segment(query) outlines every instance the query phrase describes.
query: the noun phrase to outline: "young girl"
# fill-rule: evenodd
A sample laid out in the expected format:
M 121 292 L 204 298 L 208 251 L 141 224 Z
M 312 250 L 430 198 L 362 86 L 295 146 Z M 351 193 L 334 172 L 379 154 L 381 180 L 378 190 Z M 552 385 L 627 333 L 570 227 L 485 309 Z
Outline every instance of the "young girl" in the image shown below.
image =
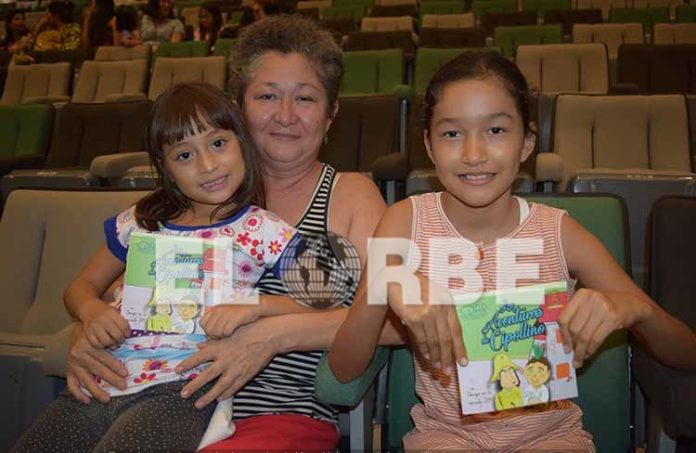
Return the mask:
M 6 29 L 6 35 L 0 42 L 0 50 L 15 53 L 19 52 L 24 47 L 29 36 L 30 32 L 25 23 L 25 15 L 23 11 L 14 8 L 9 10 L 5 17 Z
M 87 394 L 78 401 L 65 393 L 45 412 L 19 442 L 15 451 L 182 451 L 196 450 L 216 406 L 197 409 L 193 403 L 211 387 L 206 387 L 185 400 L 180 395 L 183 386 L 206 366 L 179 375 L 174 370 L 178 363 L 197 352 L 197 345 L 206 340 L 205 335 L 156 333 L 130 330 L 129 324 L 114 307 L 100 300 L 100 296 L 124 271 L 131 234 L 135 232 L 156 232 L 161 235 L 225 239 L 235 242 L 230 264 L 235 293 L 248 294 L 265 271 L 278 273 L 276 263 L 294 248 L 287 245 L 295 236 L 295 230 L 270 213 L 255 206 L 264 203 L 256 149 L 239 109 L 218 90 L 204 83 L 174 86 L 158 98 L 152 109 L 146 136 L 148 150 L 159 175 L 157 188 L 134 206 L 105 222 L 106 245 L 101 248 L 65 291 L 65 304 L 69 312 L 82 323 L 86 336 L 94 348 L 115 347 L 113 353 L 128 369 L 126 388 L 115 388 L 103 381 L 98 384 L 112 396 L 108 404 L 91 403 Z M 285 296 L 261 296 L 257 305 L 219 305 L 206 311 L 199 323 L 211 339 L 231 335 L 238 326 L 264 316 L 305 310 Z M 189 321 L 197 316 L 199 306 L 194 303 L 193 311 L 187 306 L 172 306 L 172 312 Z M 221 430 L 219 438 L 205 436 L 213 441 L 229 436 L 229 430 Z
M 194 30 L 194 41 L 200 41 L 205 40 L 208 44 L 209 49 L 213 49 L 215 42 L 219 36 L 223 23 L 220 8 L 217 4 L 206 2 L 200 7 L 199 14 L 199 27 Z
M 580 408 L 566 400 L 537 406 L 476 415 L 462 415 L 454 359 L 466 366 L 466 353 L 451 294 L 481 290 L 459 280 L 450 280 L 448 291 L 427 280 L 447 281 L 448 270 L 430 259 L 443 251 L 432 239 L 451 239 L 479 260 L 476 270 L 485 291 L 501 287 L 496 261 L 500 248 L 514 239 L 542 239 L 543 253 L 517 256 L 518 262 L 538 266 L 539 278 L 519 280 L 517 286 L 566 280 L 572 298 L 559 319 L 566 352 L 574 349 L 575 367 L 580 367 L 615 329 L 627 328 L 665 363 L 675 367 L 696 368 L 696 337 L 684 324 L 665 313 L 633 283 L 598 240 L 563 211 L 511 196 L 511 187 L 521 164 L 533 151 L 535 138 L 529 118 L 529 89 L 517 66 L 497 54 L 466 52 L 441 68 L 431 81 L 425 97 L 425 146 L 446 191 L 415 196 L 394 205 L 384 214 L 375 237 L 411 239 L 403 265 L 416 271 L 420 292 L 390 283 L 380 296 L 380 283 L 395 280 L 386 274 L 400 259 L 387 259 L 388 266 L 362 273 L 375 276 L 369 283 L 363 280 L 356 300 L 335 339 L 328 362 L 339 380 L 348 381 L 360 375 L 369 363 L 381 333 L 385 338 L 390 329 L 382 329 L 388 305 L 408 330 L 415 353 L 416 391 L 423 401 L 410 411 L 416 428 L 403 438 L 406 450 L 499 451 L 594 451 L 591 436 L 582 429 Z M 573 275 L 590 288 L 574 292 Z M 420 258 L 412 251 L 418 246 Z
M 116 9 L 114 21 L 113 20 L 114 30 L 113 37 L 115 46 L 119 46 L 132 47 L 141 44 L 140 31 L 138 28 L 138 15 L 137 11 L 133 6 L 127 5 L 121 5 Z

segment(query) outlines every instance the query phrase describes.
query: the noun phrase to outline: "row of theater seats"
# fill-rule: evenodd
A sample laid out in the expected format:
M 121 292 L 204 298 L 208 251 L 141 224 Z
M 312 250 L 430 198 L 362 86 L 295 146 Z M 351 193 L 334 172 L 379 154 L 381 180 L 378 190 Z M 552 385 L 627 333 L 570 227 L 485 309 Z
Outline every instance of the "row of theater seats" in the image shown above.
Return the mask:
M 65 376 L 65 356 L 68 341 L 66 328 L 70 321 L 60 302 L 64 288 L 104 240 L 101 226 L 104 219 L 124 209 L 147 192 L 141 191 L 58 191 L 16 190 L 8 200 L 0 224 L 0 294 L 4 301 L 4 315 L 0 320 L 0 395 L 6 409 L 0 416 L 0 449 L 6 452 L 21 433 L 64 386 L 64 380 L 52 376 Z M 617 332 L 610 337 L 592 360 L 578 373 L 579 397 L 576 402 L 583 408 L 583 425 L 593 436 L 599 453 L 630 451 L 643 444 L 645 435 L 643 401 L 633 384 L 637 380 L 646 397 L 647 411 L 656 423 L 651 430 L 662 428 L 670 437 L 692 436 L 696 429 L 696 419 L 689 416 L 696 379 L 693 373 L 681 373 L 659 365 L 640 349 L 630 346 L 625 333 Z M 413 427 L 409 417 L 410 408 L 416 403 L 411 353 L 403 349 L 379 349 L 364 377 L 347 385 L 339 385 L 332 376 L 325 360 L 319 366 L 315 393 L 324 402 L 351 407 L 350 450 L 372 451 L 372 407 L 376 422 L 383 425 L 382 449 L 400 451 L 402 436 Z M 696 198 L 673 197 L 655 202 L 650 223 L 649 259 L 651 275 L 650 294 L 659 304 L 692 327 L 696 327 L 696 311 L 689 302 L 696 290 L 693 269 L 689 261 L 696 251 Z M 602 241 L 622 267 L 630 273 L 630 250 L 635 245 L 626 234 L 626 207 L 619 198 L 608 196 L 526 194 L 527 199 L 565 209 Z M 378 399 L 368 390 L 376 378 Z M 652 443 L 647 451 L 668 451 Z

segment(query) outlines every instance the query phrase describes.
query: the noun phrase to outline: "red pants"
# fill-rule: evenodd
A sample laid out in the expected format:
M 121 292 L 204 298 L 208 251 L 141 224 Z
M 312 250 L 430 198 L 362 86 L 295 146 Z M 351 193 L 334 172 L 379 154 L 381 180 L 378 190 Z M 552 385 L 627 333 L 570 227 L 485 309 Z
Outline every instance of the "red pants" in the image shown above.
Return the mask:
M 234 435 L 229 438 L 209 446 L 202 451 L 209 453 L 259 450 L 304 451 L 335 451 L 339 441 L 339 435 L 336 427 L 331 423 L 296 414 L 283 414 L 279 415 L 266 415 L 247 418 L 235 423 L 236 429 Z

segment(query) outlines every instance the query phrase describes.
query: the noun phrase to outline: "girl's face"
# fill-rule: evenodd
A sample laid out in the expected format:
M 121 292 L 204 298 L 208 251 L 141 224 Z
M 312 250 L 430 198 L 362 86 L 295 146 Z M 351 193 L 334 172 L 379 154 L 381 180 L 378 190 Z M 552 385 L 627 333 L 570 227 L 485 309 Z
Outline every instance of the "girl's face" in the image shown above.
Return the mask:
M 25 15 L 20 13 L 13 16 L 9 25 L 9 28 L 13 30 L 21 30 L 25 28 Z
M 483 79 L 470 79 L 453 82 L 445 86 L 434 109 L 430 130 L 425 132 L 425 142 L 428 153 L 437 170 L 438 177 L 447 191 L 460 202 L 471 207 L 487 207 L 509 196 L 521 162 L 527 159 L 534 147 L 535 140 L 533 135 L 525 136 L 522 119 L 514 100 L 507 92 L 499 79 L 494 76 Z
M 313 66 L 306 57 L 298 53 L 286 54 L 275 52 L 267 52 L 257 60 L 256 67 L 246 91 L 244 101 L 244 112 L 252 134 L 266 163 L 299 163 L 316 160 L 324 137 L 331 123 L 328 113 L 328 100 L 324 89 L 318 78 Z
M 164 149 L 163 162 L 167 177 L 171 178 L 177 187 L 192 203 L 193 210 L 196 217 L 209 217 L 213 210 L 234 195 L 244 181 L 245 173 L 245 164 L 239 143 L 234 132 L 207 127 L 201 132 L 185 137 L 182 141 Z

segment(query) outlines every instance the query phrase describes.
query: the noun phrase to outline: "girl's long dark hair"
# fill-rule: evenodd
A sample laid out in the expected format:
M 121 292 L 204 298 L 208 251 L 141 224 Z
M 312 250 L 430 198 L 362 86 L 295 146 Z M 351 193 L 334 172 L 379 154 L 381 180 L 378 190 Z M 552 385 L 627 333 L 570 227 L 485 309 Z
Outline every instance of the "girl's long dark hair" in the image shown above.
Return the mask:
M 213 45 L 217 39 L 221 28 L 223 23 L 222 18 L 220 7 L 216 4 L 205 2 L 200 8 L 207 11 L 211 15 L 213 19 L 213 24 L 210 30 L 206 30 L 199 24 L 199 32 L 202 39 L 205 39 L 206 32 L 210 32 L 212 40 L 208 45 Z
M 96 47 L 104 45 L 111 45 L 112 41 L 111 30 L 108 24 L 115 14 L 115 9 L 114 0 L 96 0 L 96 8 L 90 18 L 89 40 L 91 46 Z
M 149 231 L 158 231 L 163 222 L 175 219 L 191 208 L 191 202 L 176 186 L 167 173 L 164 164 L 164 148 L 176 144 L 188 136 L 202 132 L 208 128 L 233 131 L 238 140 L 245 166 L 245 174 L 243 182 L 235 193 L 212 212 L 210 220 L 230 218 L 242 208 L 250 204 L 264 207 L 264 195 L 257 147 L 249 131 L 240 109 L 218 89 L 205 83 L 189 83 L 175 85 L 160 95 L 152 107 L 146 131 L 146 144 L 152 165 L 157 169 L 158 180 L 155 190 L 137 202 L 135 212 L 137 224 Z

